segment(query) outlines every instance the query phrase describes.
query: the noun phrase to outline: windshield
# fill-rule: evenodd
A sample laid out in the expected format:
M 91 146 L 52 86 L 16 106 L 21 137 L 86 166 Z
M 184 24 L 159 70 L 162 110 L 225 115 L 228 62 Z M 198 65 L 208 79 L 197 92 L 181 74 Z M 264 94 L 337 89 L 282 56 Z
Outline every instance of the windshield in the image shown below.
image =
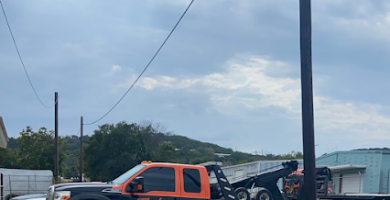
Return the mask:
M 135 174 L 144 168 L 147 165 L 138 165 L 134 167 L 128 171 L 121 175 L 119 177 L 112 181 L 113 184 L 118 185 L 122 184 L 130 178 Z

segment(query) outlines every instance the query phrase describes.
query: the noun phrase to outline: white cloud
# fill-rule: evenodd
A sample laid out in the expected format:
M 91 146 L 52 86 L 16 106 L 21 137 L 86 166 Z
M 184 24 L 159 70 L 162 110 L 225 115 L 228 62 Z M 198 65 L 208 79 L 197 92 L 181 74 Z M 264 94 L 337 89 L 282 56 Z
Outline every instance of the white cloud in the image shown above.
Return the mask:
M 173 87 L 171 83 L 172 83 L 176 80 L 175 79 L 167 76 L 161 76 L 156 79 L 152 78 L 147 78 L 149 77 L 143 78 L 141 79 L 138 85 L 148 90 L 151 90 L 157 87 Z
M 232 60 L 226 63 L 225 71 L 220 73 L 214 73 L 194 78 L 175 78 L 166 76 L 146 77 L 141 79 L 138 86 L 148 90 L 161 89 L 184 90 L 191 92 L 198 92 L 205 93 L 208 97 L 213 106 L 213 109 L 223 114 L 233 116 L 244 117 L 246 113 L 252 110 L 274 107 L 281 108 L 287 112 L 286 116 L 294 120 L 300 120 L 301 103 L 300 80 L 287 77 L 276 77 L 269 75 L 270 71 L 291 67 L 286 63 L 252 56 L 242 60 Z M 352 102 L 341 102 L 328 97 L 319 96 L 315 96 L 314 101 L 316 134 L 327 134 L 331 137 L 349 137 L 349 140 L 362 143 L 368 143 L 378 139 L 390 141 L 386 134 L 390 127 L 390 117 L 380 114 L 381 109 L 386 109 L 383 106 L 366 103 Z M 345 133 L 345 135 L 337 135 L 341 132 Z M 367 134 L 371 136 L 369 140 Z
M 349 137 L 349 140 L 360 142 L 370 142 L 379 139 L 390 140 L 388 136 L 388 131 L 390 128 L 390 120 L 389 116 L 382 115 L 379 111 L 387 109 L 386 107 L 367 103 L 342 103 L 329 98 L 320 97 L 316 97 L 315 106 L 315 114 L 317 119 L 316 123 L 322 132 L 329 132 L 331 136 L 332 130 L 337 130 L 337 132 L 354 133 L 354 135 L 348 134 L 344 135 L 345 137 Z
M 275 78 L 267 75 L 267 71 L 286 66 L 286 64 L 278 61 L 270 61 L 262 58 L 252 57 L 243 63 L 239 63 L 234 61 L 229 61 L 226 65 L 226 73 L 214 73 L 197 78 L 187 78 L 177 79 L 165 76 L 159 76 L 154 78 L 148 77 L 142 78 L 138 86 L 150 90 L 157 88 L 186 89 L 190 89 L 196 87 L 202 87 L 202 91 L 214 94 L 210 100 L 218 104 L 217 99 L 229 99 L 250 108 L 254 108 L 272 106 L 282 107 L 294 112 L 298 112 L 300 108 L 298 103 L 300 96 L 299 80 L 288 78 Z M 258 98 L 243 98 L 239 95 L 243 94 L 256 94 L 262 97 L 260 103 L 254 100 Z M 226 90 L 230 91 L 228 96 L 221 94 L 215 94 Z
M 113 65 L 112 68 L 113 71 L 118 71 L 122 70 L 122 67 L 117 65 Z
M 112 76 L 116 73 L 122 70 L 122 67 L 118 65 L 112 65 L 111 70 L 105 75 Z

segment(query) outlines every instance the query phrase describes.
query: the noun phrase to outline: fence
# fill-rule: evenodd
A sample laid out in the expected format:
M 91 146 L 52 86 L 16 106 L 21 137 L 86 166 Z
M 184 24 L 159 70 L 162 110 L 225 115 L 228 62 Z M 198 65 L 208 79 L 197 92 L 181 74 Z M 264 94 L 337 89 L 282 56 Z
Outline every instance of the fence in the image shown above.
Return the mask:
M 49 186 L 53 184 L 54 180 L 52 176 L 27 175 L 7 175 L 1 174 L 1 190 L 0 197 L 1 195 L 1 200 L 5 200 L 9 194 L 10 195 L 35 194 L 42 194 L 46 193 Z

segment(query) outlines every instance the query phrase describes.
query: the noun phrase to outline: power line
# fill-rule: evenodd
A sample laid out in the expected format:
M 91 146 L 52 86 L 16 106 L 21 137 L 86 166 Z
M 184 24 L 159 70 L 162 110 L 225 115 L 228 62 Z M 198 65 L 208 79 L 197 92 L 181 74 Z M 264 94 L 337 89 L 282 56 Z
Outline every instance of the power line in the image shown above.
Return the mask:
M 84 125 L 91 125 L 99 121 L 109 114 L 123 99 L 127 94 L 130 91 L 150 65 L 158 54 L 176 28 L 188 10 L 191 6 L 194 1 L 195 0 L 192 0 L 184 12 L 181 16 L 176 24 L 167 37 L 157 51 L 149 62 L 146 66 L 141 73 L 130 87 L 119 100 L 110 110 L 101 117 L 95 121 L 91 123 L 83 124 Z
M 55 105 L 50 106 L 46 106 L 41 100 L 38 95 L 34 87 L 27 71 L 25 65 L 23 61 L 20 53 L 15 39 L 8 21 L 8 19 L 4 9 L 4 7 L 1 0 L 0 1 L 0 2 L 2 9 L 6 22 L 7 25 L 10 33 L 13 40 L 13 42 L 20 60 L 23 67 L 26 75 L 34 93 L 37 98 L 42 105 L 47 108 L 51 108 Z M 56 102 L 55 103 L 56 105 Z

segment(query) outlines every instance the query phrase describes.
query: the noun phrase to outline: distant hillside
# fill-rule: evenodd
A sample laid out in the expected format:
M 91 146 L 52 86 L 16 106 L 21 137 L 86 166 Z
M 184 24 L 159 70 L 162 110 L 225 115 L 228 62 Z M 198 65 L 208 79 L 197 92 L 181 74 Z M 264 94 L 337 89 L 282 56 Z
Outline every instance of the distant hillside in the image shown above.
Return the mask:
M 261 160 L 267 160 L 290 159 L 302 159 L 302 153 L 298 152 L 292 152 L 287 154 L 281 155 L 275 155 L 271 154 L 263 155 L 254 155 L 246 153 L 240 152 L 236 152 L 229 148 L 221 147 L 215 144 L 203 142 L 197 140 L 191 139 L 187 137 L 178 135 L 162 135 L 161 138 L 164 141 L 168 141 L 172 143 L 177 149 L 177 161 L 181 163 L 197 164 L 200 163 L 214 160 L 215 161 L 222 161 L 224 166 L 256 161 Z M 230 154 L 230 156 L 221 157 L 215 156 L 215 152 L 216 153 Z
M 215 160 L 214 152 L 221 153 L 230 154 L 234 153 L 232 149 L 226 148 L 221 147 L 215 144 L 207 143 L 192 139 L 184 136 L 176 135 L 162 135 L 162 141 L 168 141 L 172 143 L 176 147 L 177 153 L 177 162 L 184 163 L 188 163 L 192 164 Z
M 176 149 L 176 161 L 174 161 L 178 163 L 193 164 L 198 164 L 203 162 L 212 161 L 221 161 L 224 166 L 234 165 L 239 164 L 261 160 L 268 160 L 291 159 L 302 159 L 302 153 L 298 152 L 293 152 L 282 155 L 267 154 L 265 155 L 255 155 L 238 151 L 234 151 L 230 148 L 226 148 L 215 144 L 204 142 L 192 139 L 185 136 L 164 134 L 160 133 L 157 136 L 161 142 L 171 142 Z M 65 150 L 69 156 L 64 162 L 65 165 L 70 171 L 77 172 L 78 167 L 79 147 L 79 139 L 75 139 L 69 136 L 62 138 L 66 140 Z M 216 156 L 215 153 L 230 154 L 229 156 L 221 157 Z M 89 136 L 84 136 L 83 141 L 88 145 Z

